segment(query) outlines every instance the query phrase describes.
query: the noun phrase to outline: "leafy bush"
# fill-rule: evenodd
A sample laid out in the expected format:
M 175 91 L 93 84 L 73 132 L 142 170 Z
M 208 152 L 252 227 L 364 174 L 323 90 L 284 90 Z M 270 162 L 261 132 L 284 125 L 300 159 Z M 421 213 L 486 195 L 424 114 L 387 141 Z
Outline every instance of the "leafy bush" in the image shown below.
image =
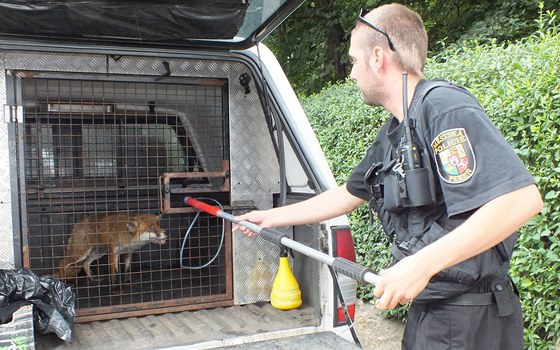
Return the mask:
M 553 11 L 539 20 L 540 31 L 533 36 L 512 44 L 487 44 L 469 43 L 429 59 L 426 69 L 426 77 L 448 79 L 466 87 L 474 94 L 535 177 L 545 200 L 545 207 L 541 213 L 521 229 L 519 240 L 512 262 L 512 276 L 519 289 L 524 310 L 526 347 L 530 349 L 554 348 L 560 337 L 560 243 L 560 186 L 558 161 L 560 153 L 560 41 Z M 321 93 L 301 99 L 338 182 L 343 183 L 370 145 L 380 126 L 389 116 L 383 109 L 366 107 L 352 81 L 326 87 Z M 364 206 L 349 215 L 355 238 L 359 262 L 378 271 L 390 261 L 387 239 L 378 224 L 368 225 L 368 209 Z M 371 286 L 360 286 L 360 298 L 372 299 Z M 402 318 L 407 309 L 402 308 L 388 314 Z

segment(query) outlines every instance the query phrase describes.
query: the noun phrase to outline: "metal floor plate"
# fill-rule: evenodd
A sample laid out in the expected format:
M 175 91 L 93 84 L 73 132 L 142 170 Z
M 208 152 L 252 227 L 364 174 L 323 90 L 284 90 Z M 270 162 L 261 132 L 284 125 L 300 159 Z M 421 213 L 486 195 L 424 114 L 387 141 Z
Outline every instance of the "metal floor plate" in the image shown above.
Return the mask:
M 331 332 L 320 332 L 309 334 L 296 336 L 269 341 L 259 342 L 248 344 L 224 347 L 223 349 L 232 350 L 291 350 L 295 349 L 318 350 L 346 350 L 361 349 L 356 345 Z
M 319 326 L 320 321 L 313 308 L 303 307 L 293 310 L 276 310 L 268 303 L 263 303 L 253 304 L 156 315 L 87 323 L 79 323 L 74 325 L 74 333 L 76 340 L 72 343 L 66 343 L 53 334 L 49 335 L 35 334 L 36 349 L 101 349 L 105 350 L 118 349 L 143 349 L 186 348 L 190 345 L 208 343 L 210 347 L 195 347 L 199 349 L 215 347 L 224 340 L 272 332 L 302 328 L 310 328 Z

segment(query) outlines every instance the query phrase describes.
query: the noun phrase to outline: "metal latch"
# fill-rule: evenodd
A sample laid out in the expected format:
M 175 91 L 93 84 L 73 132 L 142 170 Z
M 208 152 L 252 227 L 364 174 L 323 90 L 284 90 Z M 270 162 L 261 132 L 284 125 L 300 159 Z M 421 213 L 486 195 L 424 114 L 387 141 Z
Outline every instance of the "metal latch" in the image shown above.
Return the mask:
M 329 248 L 328 237 L 328 233 L 325 224 L 320 224 L 318 235 L 318 237 L 319 249 L 323 252 L 328 252 Z

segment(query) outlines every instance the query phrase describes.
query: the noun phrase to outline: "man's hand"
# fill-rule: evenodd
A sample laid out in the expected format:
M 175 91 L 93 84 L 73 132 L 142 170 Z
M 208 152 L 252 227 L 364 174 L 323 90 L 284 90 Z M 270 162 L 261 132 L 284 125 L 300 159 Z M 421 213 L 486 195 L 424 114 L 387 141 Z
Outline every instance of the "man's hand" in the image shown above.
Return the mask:
M 417 255 L 413 255 L 403 259 L 393 266 L 380 272 L 381 279 L 374 290 L 374 295 L 378 298 L 375 304 L 376 308 L 381 310 L 394 308 L 399 304 L 404 305 L 412 300 L 427 286 L 432 274 L 424 268 L 422 263 Z
M 262 227 L 271 227 L 266 224 L 267 218 L 267 211 L 252 211 L 237 217 L 236 218 L 237 221 L 247 221 Z M 232 232 L 240 231 L 244 234 L 249 237 L 254 237 L 258 235 L 257 233 L 243 226 L 238 224 L 234 224 L 232 228 Z

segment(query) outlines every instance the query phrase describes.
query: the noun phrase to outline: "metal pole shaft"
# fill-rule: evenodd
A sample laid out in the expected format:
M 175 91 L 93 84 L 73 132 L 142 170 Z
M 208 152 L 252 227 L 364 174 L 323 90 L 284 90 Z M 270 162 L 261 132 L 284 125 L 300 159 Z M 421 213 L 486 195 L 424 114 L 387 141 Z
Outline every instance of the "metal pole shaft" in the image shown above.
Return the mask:
M 377 286 L 380 277 L 372 272 L 372 271 L 346 259 L 337 257 L 333 257 L 291 239 L 284 234 L 271 228 L 264 228 L 248 221 L 239 221 L 234 216 L 215 207 L 197 200 L 191 197 L 185 197 L 184 203 L 197 209 L 232 222 L 247 228 L 260 235 L 265 239 L 272 242 L 285 247 L 290 248 L 304 255 L 333 267 L 336 271 L 361 282 L 366 282 Z

